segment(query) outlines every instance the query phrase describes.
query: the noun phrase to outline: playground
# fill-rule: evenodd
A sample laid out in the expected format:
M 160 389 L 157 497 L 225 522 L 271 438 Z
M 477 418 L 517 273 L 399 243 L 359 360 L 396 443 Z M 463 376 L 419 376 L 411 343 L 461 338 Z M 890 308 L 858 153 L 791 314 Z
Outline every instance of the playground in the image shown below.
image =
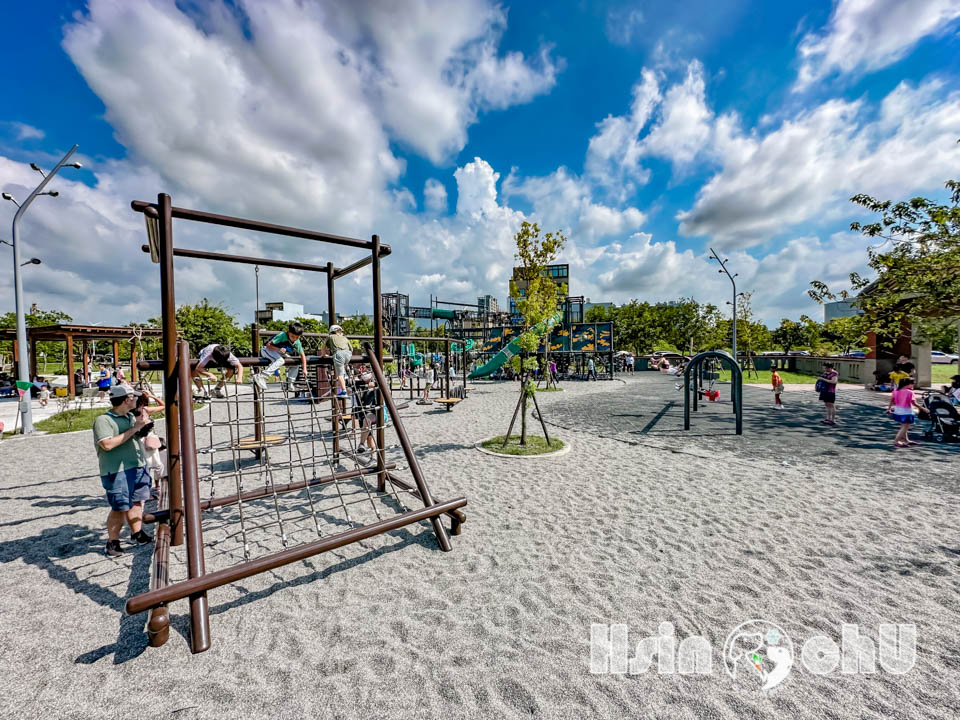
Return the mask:
M 451 553 L 440 552 L 429 524 L 416 524 L 227 585 L 210 592 L 211 648 L 200 655 L 189 655 L 190 618 L 186 602 L 171 604 L 171 639 L 161 648 L 148 648 L 144 614 L 124 615 L 124 601 L 150 587 L 151 549 L 132 549 L 117 561 L 102 555 L 103 503 L 90 432 L 32 438 L 6 443 L 0 550 L 0 610 L 5 622 L 3 706 L 31 706 L 50 715 L 91 717 L 105 707 L 124 707 L 123 714 L 214 719 L 229 705 L 237 716 L 270 716 L 281 704 L 289 717 L 608 716 L 659 715 L 730 718 L 765 715 L 798 718 L 830 718 L 841 695 L 845 705 L 874 708 L 878 715 L 926 719 L 959 702 L 954 628 L 960 620 L 956 597 L 960 571 L 955 482 L 941 456 L 921 446 L 901 462 L 892 450 L 844 440 L 853 406 L 841 395 L 834 438 L 794 420 L 817 412 L 800 391 L 785 395 L 786 413 L 766 412 L 770 392 L 744 387 L 745 434 L 733 436 L 729 404 L 698 410 L 686 434 L 676 405 L 642 433 L 667 403 L 683 398 L 666 375 L 638 372 L 624 382 L 573 383 L 538 398 L 547 420 L 578 429 L 562 431 L 572 448 L 565 457 L 532 461 L 493 458 L 474 449 L 475 441 L 501 433 L 516 400 L 516 383 L 476 381 L 467 405 L 453 413 L 412 404 L 400 413 L 424 474 L 438 497 L 469 496 L 469 520 Z M 918 626 L 918 665 L 907 675 L 814 675 L 798 667 L 778 693 L 767 695 L 726 675 L 718 652 L 728 631 L 751 617 L 768 618 L 784 627 L 797 645 L 816 633 L 839 638 L 841 623 L 854 621 L 875 643 L 879 622 L 912 622 Z M 652 636 L 664 620 L 673 623 L 678 638 L 704 634 L 716 648 L 712 675 L 589 673 L 590 623 L 628 623 L 632 638 Z M 230 558 L 210 553 L 211 569 L 243 558 L 237 542 Z M 271 498 L 250 501 L 251 515 L 275 513 Z M 395 437 L 388 439 L 388 462 L 405 463 Z M 171 551 L 172 565 L 185 562 L 182 546 Z M 876 427 L 885 443 L 892 431 L 880 419 Z

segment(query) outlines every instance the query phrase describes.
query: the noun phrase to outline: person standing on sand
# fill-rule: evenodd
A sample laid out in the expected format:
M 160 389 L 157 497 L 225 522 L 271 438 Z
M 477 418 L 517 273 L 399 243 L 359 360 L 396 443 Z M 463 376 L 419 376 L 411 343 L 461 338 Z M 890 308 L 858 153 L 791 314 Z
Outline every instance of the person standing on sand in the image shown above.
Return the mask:
M 771 381 L 775 402 L 774 409 L 783 411 L 784 407 L 781 401 L 781 395 L 784 389 L 784 385 L 776 367 L 773 367 L 771 371 Z
M 898 388 L 892 392 L 887 411 L 900 425 L 894 439 L 894 447 L 905 447 L 919 444 L 909 439 L 909 427 L 915 421 L 914 408 L 921 409 L 913 397 L 914 380 L 909 377 L 900 380 Z
M 106 554 L 111 557 L 119 557 L 124 552 L 118 539 L 125 519 L 130 528 L 131 539 L 140 544 L 150 543 L 153 538 L 142 529 L 143 502 L 150 498 L 151 478 L 146 466 L 146 458 L 140 434 L 149 421 L 147 417 L 134 413 L 140 393 L 118 384 L 110 390 L 110 401 L 113 407 L 94 421 L 93 434 L 98 458 L 101 480 L 110 508 L 106 524 L 108 539 L 106 545 Z
M 820 422 L 832 426 L 836 425 L 836 412 L 835 408 L 836 396 L 836 391 L 838 380 L 838 373 L 834 368 L 833 363 L 824 363 L 824 371 L 818 380 L 816 385 L 819 391 L 819 400 L 825 404 L 825 418 Z
M 596 369 L 595 362 L 592 356 L 588 360 L 588 371 L 587 380 L 592 380 L 597 381 L 597 374 Z

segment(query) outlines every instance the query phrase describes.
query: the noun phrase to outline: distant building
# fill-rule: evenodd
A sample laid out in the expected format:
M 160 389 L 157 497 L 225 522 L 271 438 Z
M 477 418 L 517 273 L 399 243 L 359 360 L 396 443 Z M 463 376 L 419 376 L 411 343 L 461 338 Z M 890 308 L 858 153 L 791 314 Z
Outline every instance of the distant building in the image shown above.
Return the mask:
M 499 312 L 499 304 L 497 298 L 491 295 L 486 295 L 482 296 L 478 296 L 477 301 L 478 313 L 483 314 L 490 314 Z
M 298 318 L 302 318 L 313 319 L 323 324 L 327 324 L 328 320 L 326 311 L 318 314 L 305 312 L 303 305 L 289 302 L 274 302 L 270 303 L 265 303 L 265 310 L 257 310 L 257 322 L 261 324 L 274 321 L 285 322 L 291 322 Z
M 852 317 L 863 314 L 861 310 L 853 306 L 853 300 L 844 300 L 824 304 L 824 322 L 828 322 L 834 319 L 846 317 Z
M 555 265 L 549 265 L 544 268 L 543 274 L 552 279 L 557 286 L 566 285 L 569 291 L 569 264 L 557 264 Z M 519 279 L 519 272 L 521 268 L 515 267 L 513 271 L 513 280 L 521 297 L 525 295 L 528 283 L 526 281 Z M 509 300 L 509 307 L 511 315 L 515 315 L 518 313 L 515 298 L 511 296 Z

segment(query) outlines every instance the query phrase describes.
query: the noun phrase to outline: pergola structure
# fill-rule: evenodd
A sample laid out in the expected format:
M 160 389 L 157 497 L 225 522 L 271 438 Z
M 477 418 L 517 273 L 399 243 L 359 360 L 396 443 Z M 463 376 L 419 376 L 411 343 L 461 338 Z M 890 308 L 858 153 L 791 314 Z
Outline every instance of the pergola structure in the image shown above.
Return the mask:
M 32 379 L 38 375 L 36 346 L 38 342 L 66 342 L 67 375 L 68 391 L 71 396 L 76 394 L 75 379 L 74 343 L 82 343 L 82 361 L 84 378 L 88 378 L 90 361 L 89 342 L 112 341 L 112 352 L 114 365 L 120 363 L 119 352 L 121 342 L 129 342 L 132 370 L 131 379 L 134 383 L 139 379 L 137 366 L 138 358 L 137 338 L 162 338 L 162 330 L 158 328 L 139 328 L 91 325 L 60 324 L 47 326 L 33 327 L 27 329 L 27 342 L 29 343 L 30 375 Z M 19 350 L 14 329 L 0 331 L 0 339 L 12 341 L 14 362 L 19 362 Z

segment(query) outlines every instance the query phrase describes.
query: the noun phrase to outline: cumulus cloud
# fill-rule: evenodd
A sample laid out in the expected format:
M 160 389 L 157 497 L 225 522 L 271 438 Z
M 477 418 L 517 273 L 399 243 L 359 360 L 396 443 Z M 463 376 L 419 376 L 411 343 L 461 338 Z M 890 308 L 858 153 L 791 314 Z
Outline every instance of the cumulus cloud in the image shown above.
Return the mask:
M 445 186 L 439 181 L 431 177 L 425 182 L 424 193 L 425 206 L 428 211 L 436 213 L 444 213 L 448 210 L 447 192 Z
M 563 167 L 548 176 L 520 178 L 512 172 L 503 185 L 505 197 L 521 197 L 532 205 L 534 215 L 549 219 L 551 226 L 543 229 L 563 228 L 568 236 L 574 235 L 578 242 L 590 245 L 602 239 L 629 233 L 642 226 L 646 219 L 645 215 L 635 207 L 615 208 L 594 201 L 590 184 Z
M 904 2 L 900 0 L 838 0 L 826 27 L 819 33 L 807 33 L 800 42 L 798 48 L 800 64 L 794 90 L 801 91 L 830 75 L 847 75 L 874 71 L 892 64 L 902 58 L 923 38 L 948 32 L 960 14 L 960 0 L 925 0 L 921 2 Z
M 752 292 L 752 308 L 756 316 L 769 324 L 776 324 L 781 317 L 797 317 L 802 311 L 818 319 L 822 314 L 820 307 L 806 295 L 811 279 L 820 279 L 837 289 L 849 287 L 849 272 L 867 273 L 864 237 L 849 233 L 837 233 L 824 240 L 816 236 L 793 237 L 780 249 L 758 257 L 743 251 L 729 253 L 730 265 L 737 273 L 738 290 Z M 710 261 L 707 253 L 679 249 L 673 241 L 656 242 L 648 233 L 636 233 L 625 242 L 610 244 L 594 262 L 594 269 L 607 268 L 598 273 L 593 294 L 597 296 L 622 302 L 634 298 L 654 302 L 692 296 L 702 302 L 711 302 L 729 314 L 726 304 L 733 292 L 728 279 L 718 273 L 716 264 Z
M 960 93 L 943 94 L 941 81 L 931 80 L 918 86 L 903 82 L 882 101 L 879 115 L 873 119 L 864 101 L 830 100 L 787 121 L 766 134 L 742 131 L 735 116 L 718 118 L 712 150 L 723 168 L 700 189 L 692 209 L 679 213 L 681 235 L 708 236 L 721 247 L 745 247 L 761 243 L 801 222 L 850 214 L 849 196 L 859 192 L 896 197 L 919 190 L 938 188 L 956 170 L 956 120 L 960 115 Z
M 585 164 L 586 171 L 591 180 L 609 189 L 621 201 L 633 194 L 637 186 L 649 180 L 649 171 L 641 165 L 645 157 L 661 157 L 671 161 L 675 173 L 683 174 L 711 141 L 713 114 L 706 103 L 706 86 L 703 66 L 698 60 L 687 63 L 685 78 L 662 91 L 663 73 L 646 68 L 642 70 L 640 80 L 633 86 L 631 107 L 627 115 L 607 117 L 597 125 L 599 131 L 590 139 Z

